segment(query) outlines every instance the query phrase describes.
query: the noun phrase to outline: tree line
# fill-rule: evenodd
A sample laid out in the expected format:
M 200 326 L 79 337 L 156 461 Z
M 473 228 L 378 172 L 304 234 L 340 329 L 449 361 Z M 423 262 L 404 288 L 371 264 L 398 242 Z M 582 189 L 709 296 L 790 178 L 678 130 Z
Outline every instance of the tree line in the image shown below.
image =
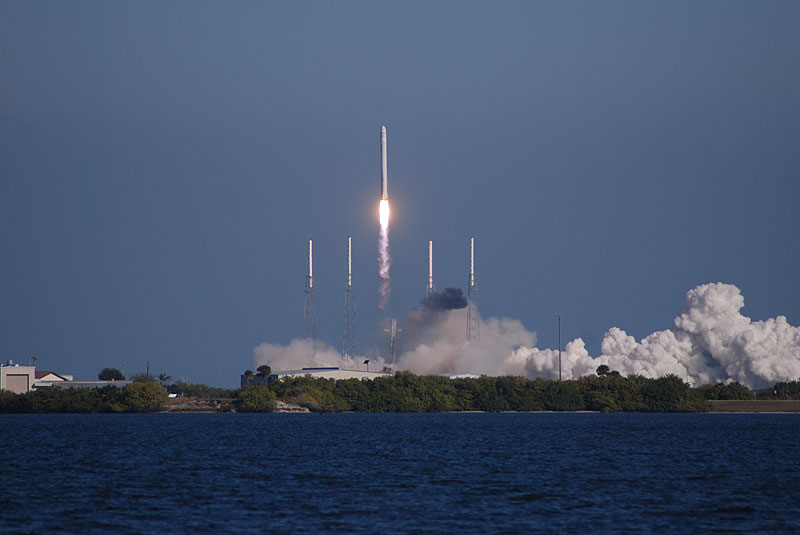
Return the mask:
M 355 411 L 360 412 L 524 411 L 681 412 L 700 412 L 710 410 L 710 405 L 704 395 L 674 375 L 653 379 L 636 376 L 624 377 L 614 373 L 581 377 L 577 380 L 559 381 L 511 376 L 449 379 L 441 376 L 421 376 L 408 372 L 398 372 L 393 376 L 376 378 L 370 381 L 354 379 L 339 380 L 299 377 L 275 381 L 264 387 L 273 391 L 278 399 L 293 402 L 319 412 Z
M 710 410 L 709 400 L 752 399 L 800 399 L 800 381 L 777 383 L 774 387 L 756 393 L 740 383 L 712 384 L 694 388 L 675 375 L 652 379 L 636 375 L 625 377 L 601 365 L 595 374 L 574 380 L 560 381 L 509 376 L 449 379 L 441 376 L 423 376 L 404 371 L 371 380 L 339 380 L 316 378 L 309 376 L 249 384 L 240 389 L 229 389 L 179 382 L 165 387 L 153 378 L 136 381 L 121 388 L 109 387 L 97 389 L 48 387 L 22 394 L 0 391 L 0 413 L 75 412 L 150 412 L 160 410 L 172 392 L 185 397 L 227 400 L 226 409 L 241 412 L 270 412 L 275 410 L 279 399 L 297 404 L 319 412 L 352 412 L 543 411 L 661 412 L 701 412 Z M 259 370 L 259 376 L 267 378 L 269 369 Z
M 0 391 L 0 413 L 89 413 L 112 412 L 150 412 L 158 410 L 169 397 L 165 388 L 155 381 L 130 383 L 122 388 L 112 386 L 101 388 L 63 388 L 55 386 L 33 390 L 19 395 L 9 391 Z

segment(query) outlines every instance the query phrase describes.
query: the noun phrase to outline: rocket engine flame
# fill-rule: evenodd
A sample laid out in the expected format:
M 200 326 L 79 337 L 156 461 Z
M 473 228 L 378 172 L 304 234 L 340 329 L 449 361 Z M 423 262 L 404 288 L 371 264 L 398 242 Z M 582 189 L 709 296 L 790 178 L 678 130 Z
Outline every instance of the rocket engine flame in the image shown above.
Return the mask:
M 391 292 L 390 281 L 390 270 L 391 260 L 389 248 L 389 226 L 390 210 L 388 198 L 379 200 L 379 218 L 380 224 L 378 253 L 379 273 L 382 280 L 379 290 L 381 296 L 381 300 L 379 305 L 382 310 L 387 303 Z
M 389 202 L 387 199 L 381 199 L 379 203 L 379 219 L 381 228 L 388 228 L 389 224 L 390 211 Z

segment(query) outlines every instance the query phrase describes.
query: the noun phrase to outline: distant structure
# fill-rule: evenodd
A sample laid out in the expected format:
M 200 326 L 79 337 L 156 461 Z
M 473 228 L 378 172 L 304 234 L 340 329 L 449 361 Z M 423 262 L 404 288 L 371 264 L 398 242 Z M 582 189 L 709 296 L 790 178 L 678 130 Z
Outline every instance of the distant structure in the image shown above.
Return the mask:
M 480 319 L 478 309 L 477 290 L 477 286 L 475 278 L 474 261 L 474 237 L 470 237 L 470 267 L 468 279 L 468 298 L 467 340 L 479 339 Z
M 303 338 L 309 338 L 316 339 L 316 323 L 315 300 L 313 281 L 313 242 L 309 239 L 308 246 L 308 274 L 306 278 L 304 306 Z
M 352 364 L 352 360 L 357 354 L 357 314 L 355 294 L 353 286 L 352 269 L 352 251 L 351 247 L 352 243 L 351 236 L 347 237 L 347 271 L 345 287 L 344 320 L 342 351 L 342 367 Z
M 433 253 L 432 240 L 429 240 L 428 245 L 428 276 L 426 290 L 426 298 L 430 298 L 435 292 L 433 277 Z
M 397 320 L 393 318 L 391 321 L 391 329 L 384 329 L 384 331 L 390 333 L 390 364 L 393 365 L 395 364 L 396 356 L 396 338 L 397 334 L 403 330 L 397 328 Z
M 72 374 L 64 374 L 43 370 L 37 371 L 35 366 L 26 366 L 15 363 L 10 359 L 4 363 L 0 363 L 0 390 L 6 390 L 19 394 L 23 394 L 36 390 L 51 388 L 99 388 L 116 387 L 121 388 L 131 383 L 131 381 L 119 380 L 115 381 L 91 380 L 85 381 L 81 380 L 75 381 Z
M 299 377 L 306 377 L 342 380 L 352 379 L 365 380 L 371 380 L 380 377 L 391 377 L 392 373 L 351 370 L 347 370 L 336 367 L 307 367 L 300 370 L 294 370 L 278 372 L 273 372 L 267 379 L 267 383 L 277 380 L 282 380 Z

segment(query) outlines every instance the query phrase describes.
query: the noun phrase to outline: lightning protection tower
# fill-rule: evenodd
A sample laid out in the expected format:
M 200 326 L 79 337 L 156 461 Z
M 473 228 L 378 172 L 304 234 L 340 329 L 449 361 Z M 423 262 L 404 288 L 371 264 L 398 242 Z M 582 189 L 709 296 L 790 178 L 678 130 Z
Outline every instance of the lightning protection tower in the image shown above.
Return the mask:
M 351 238 L 352 237 L 348 236 L 347 243 L 347 272 L 345 288 L 344 322 L 342 352 L 342 361 L 343 367 L 353 363 L 353 358 L 357 355 L 357 318 L 355 294 L 353 286 L 352 271 Z
M 468 308 L 467 331 L 467 339 L 470 340 L 479 338 L 480 318 L 478 310 L 477 290 L 477 286 L 475 278 L 474 263 L 474 237 L 470 237 L 470 267 L 468 279 Z
M 433 279 L 433 253 L 432 240 L 429 240 L 428 245 L 428 276 L 426 290 L 426 298 L 430 298 L 435 292 L 435 289 Z
M 313 242 L 309 239 L 308 246 L 308 274 L 306 278 L 304 302 L 304 311 L 303 338 L 309 338 L 316 339 L 316 324 L 315 301 L 313 282 Z

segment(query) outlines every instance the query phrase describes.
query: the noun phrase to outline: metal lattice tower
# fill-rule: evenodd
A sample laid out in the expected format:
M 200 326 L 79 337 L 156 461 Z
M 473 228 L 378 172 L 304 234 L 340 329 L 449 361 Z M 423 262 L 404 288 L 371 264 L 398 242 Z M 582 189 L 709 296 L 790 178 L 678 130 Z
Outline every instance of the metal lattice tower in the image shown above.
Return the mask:
M 480 318 L 478 310 L 477 285 L 475 278 L 474 261 L 474 237 L 470 237 L 470 267 L 468 279 L 468 308 L 467 331 L 467 339 L 470 340 L 479 338 L 480 322 Z
M 343 366 L 351 364 L 358 351 L 357 342 L 357 315 L 355 295 L 353 286 L 352 273 L 351 238 L 348 235 L 347 250 L 347 273 L 345 289 L 344 322 L 342 352 L 342 362 Z
M 433 277 L 433 253 L 432 240 L 429 240 L 428 249 L 428 276 L 426 290 L 426 299 L 431 297 L 435 292 Z
M 308 246 L 308 274 L 306 278 L 304 302 L 304 312 L 303 337 L 306 338 L 316 339 L 316 323 L 315 300 L 313 282 L 313 242 L 309 239 Z
M 397 334 L 403 330 L 397 328 L 397 320 L 393 318 L 391 321 L 391 329 L 384 329 L 384 331 L 390 333 L 390 365 L 394 366 L 396 358 L 396 340 Z

